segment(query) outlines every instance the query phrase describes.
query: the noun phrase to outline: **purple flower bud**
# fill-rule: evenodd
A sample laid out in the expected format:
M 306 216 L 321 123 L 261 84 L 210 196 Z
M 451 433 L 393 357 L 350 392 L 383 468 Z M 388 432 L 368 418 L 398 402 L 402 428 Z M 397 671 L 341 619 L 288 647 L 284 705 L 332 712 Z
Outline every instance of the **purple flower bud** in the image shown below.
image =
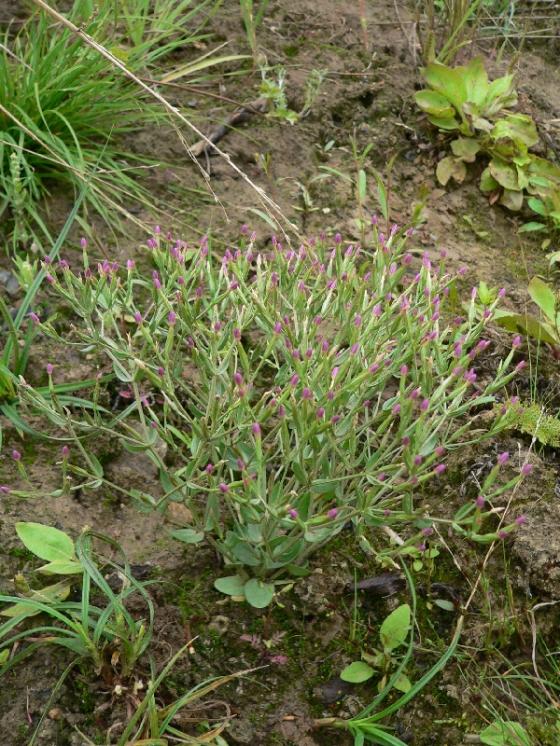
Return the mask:
M 280 405 L 278 408 L 278 416 L 281 417 L 281 418 L 285 416 L 286 412 L 284 405 Z
M 324 407 L 319 407 L 317 410 L 316 415 L 318 419 L 323 419 L 325 415 L 325 411 Z
M 128 271 L 134 270 L 135 264 L 134 260 L 128 259 L 126 263 L 127 272 Z
M 292 508 L 293 509 L 288 510 L 288 516 L 294 520 L 297 519 L 298 515 L 298 511 L 297 510 Z
M 395 416 L 399 415 L 401 410 L 401 405 L 397 403 L 397 404 L 394 405 L 392 409 L 392 414 Z
M 38 315 L 34 312 L 30 312 L 29 314 L 29 318 L 36 324 L 38 324 L 40 323 L 40 319 Z
M 330 402 L 331 401 L 334 399 L 334 391 L 330 390 L 327 393 L 327 398 Z
M 529 463 L 524 463 L 521 469 L 521 473 L 523 476 L 527 476 L 531 474 L 533 470 L 533 466 Z
M 50 284 L 54 284 L 55 280 L 55 279 L 52 275 L 47 273 L 45 276 L 46 281 Z
M 512 340 L 512 346 L 513 348 L 517 348 L 521 346 L 522 340 L 520 335 L 516 335 Z
M 337 424 L 340 420 L 341 419 L 340 415 L 333 415 L 331 418 L 331 422 L 333 425 Z
M 354 343 L 350 349 L 351 353 L 351 354 L 355 355 L 359 350 L 359 343 L 357 342 L 355 343 Z
M 354 324 L 357 328 L 358 327 L 360 326 L 362 322 L 362 318 L 361 315 L 357 314 L 354 319 Z
M 416 455 L 414 458 L 414 465 L 418 466 L 422 464 L 423 460 L 423 457 L 420 455 Z
M 434 470 L 436 474 L 440 475 L 446 471 L 446 465 L 442 463 L 441 463 L 437 465 Z
M 64 445 L 61 450 L 62 457 L 65 459 L 69 457 L 70 451 L 69 447 L 66 445 Z
M 404 447 L 408 447 L 410 444 L 410 437 L 408 436 L 404 436 L 401 441 L 401 443 L 403 446 Z
M 336 518 L 338 514 L 338 509 L 336 508 L 332 508 L 327 511 L 327 517 L 332 520 Z
M 219 490 L 224 494 L 228 493 L 229 491 L 229 486 L 223 482 L 219 484 Z
M 302 392 L 302 398 L 305 400 L 310 400 L 313 398 L 313 394 L 309 388 L 305 387 Z
M 437 446 L 434 451 L 435 455 L 439 458 L 443 457 L 445 455 L 446 451 L 445 447 L 441 446 Z
M 373 308 L 373 310 L 372 312 L 375 317 L 379 318 L 382 314 L 382 309 L 380 304 L 376 304 Z
M 483 509 L 485 505 L 485 499 L 483 495 L 479 495 L 476 499 L 475 501 L 475 505 L 477 509 Z
M 173 311 L 168 312 L 167 320 L 169 325 L 173 326 L 176 322 L 177 318 L 177 314 Z
M 21 453 L 15 449 L 13 449 L 11 454 L 14 461 L 20 461 L 21 459 Z
M 464 375 L 464 379 L 468 384 L 472 384 L 476 381 L 477 377 L 477 375 L 473 368 L 469 370 Z
M 233 329 L 233 336 L 235 340 L 240 340 L 241 338 L 241 330 L 237 327 Z
M 434 532 L 434 529 L 431 527 L 426 527 L 422 529 L 422 535 L 426 537 L 427 537 L 431 536 Z
M 504 540 L 507 538 L 508 534 L 506 531 L 502 530 L 500 530 L 497 535 L 499 539 Z
M 525 515 L 520 515 L 516 517 L 515 522 L 518 526 L 524 525 L 526 524 L 528 519 Z
M 307 359 L 311 359 L 313 355 L 313 350 L 312 348 L 308 348 L 305 353 L 305 355 Z
M 410 399 L 414 400 L 418 399 L 421 394 L 421 389 L 418 387 L 419 388 L 415 388 L 410 394 Z
M 216 321 L 213 325 L 213 329 L 215 332 L 219 332 L 222 328 L 222 324 L 220 321 Z
M 337 366 L 336 366 L 332 369 L 331 376 L 333 379 L 336 378 L 337 375 L 339 371 L 339 367 Z
M 87 238 L 83 237 L 80 240 L 80 246 L 82 249 L 86 249 L 88 244 Z
M 516 373 L 522 371 L 527 365 L 526 361 L 524 360 L 522 360 L 516 365 L 515 370 Z
M 422 411 L 426 411 L 429 409 L 430 403 L 429 399 L 426 398 L 422 400 L 422 401 L 420 404 L 420 410 Z
M 234 383 L 238 386 L 242 385 L 243 383 L 243 377 L 241 373 L 237 371 L 233 373 L 233 377 Z
M 141 324 L 143 320 L 141 313 L 137 311 L 137 312 L 134 313 L 134 319 L 137 324 Z
M 276 334 L 280 334 L 282 330 L 282 325 L 278 320 L 274 325 L 274 331 Z
M 212 474 L 214 470 L 214 466 L 212 463 L 208 463 L 205 468 L 205 472 L 210 475 L 211 474 Z
M 387 478 L 387 476 L 386 474 L 382 472 L 377 477 L 378 481 L 383 482 L 385 482 Z
M 400 374 L 402 377 L 406 377 L 409 371 L 409 369 L 407 365 L 402 365 L 400 369 Z
M 252 432 L 252 434 L 256 437 L 260 437 L 261 435 L 261 428 L 259 423 L 255 422 L 256 423 L 253 423 L 251 428 Z
M 6 485 L 0 485 L 0 494 L 6 495 L 10 493 L 10 488 Z
M 46 366 L 46 371 L 48 376 L 51 376 L 53 372 L 54 368 L 54 366 L 52 363 L 48 363 Z
M 508 452 L 503 452 L 499 454 L 497 458 L 497 462 L 499 465 L 503 465 L 508 461 L 510 456 Z
M 298 383 L 300 379 L 299 380 L 299 375 L 296 373 L 294 373 L 290 379 L 290 383 L 292 386 L 296 386 Z
M 506 289 L 502 287 L 499 291 L 498 293 L 498 297 L 502 299 L 503 298 L 505 297 L 506 293 Z
M 380 367 L 378 363 L 373 363 L 375 364 L 370 365 L 368 371 L 372 374 L 374 374 L 379 370 L 379 366 Z

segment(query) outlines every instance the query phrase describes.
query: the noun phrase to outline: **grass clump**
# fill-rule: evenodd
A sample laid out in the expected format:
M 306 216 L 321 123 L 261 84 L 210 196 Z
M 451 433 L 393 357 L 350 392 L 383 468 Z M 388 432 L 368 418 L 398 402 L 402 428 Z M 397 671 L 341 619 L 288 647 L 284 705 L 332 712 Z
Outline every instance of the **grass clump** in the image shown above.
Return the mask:
M 62 185 L 78 192 L 85 182 L 90 183 L 84 203 L 112 226 L 139 203 L 149 206 L 153 201 L 145 186 L 136 179 L 136 171 L 158 165 L 152 154 L 135 154 L 124 140 L 141 129 L 163 127 L 167 122 L 167 114 L 160 105 L 148 99 L 136 85 L 67 28 L 52 24 L 44 12 L 31 16 L 14 36 L 6 30 L 0 46 L 0 216 L 11 234 L 13 248 L 51 242 L 48 223 L 40 207 L 41 199 Z M 205 2 L 200 4 L 159 2 L 153 7 L 142 0 L 132 0 L 126 3 L 108 2 L 100 5 L 84 2 L 75 2 L 67 17 L 123 61 L 133 73 L 143 76 L 173 50 L 193 44 L 204 37 L 202 30 L 212 9 L 220 4 Z M 208 55 L 201 66 L 204 70 L 223 59 Z

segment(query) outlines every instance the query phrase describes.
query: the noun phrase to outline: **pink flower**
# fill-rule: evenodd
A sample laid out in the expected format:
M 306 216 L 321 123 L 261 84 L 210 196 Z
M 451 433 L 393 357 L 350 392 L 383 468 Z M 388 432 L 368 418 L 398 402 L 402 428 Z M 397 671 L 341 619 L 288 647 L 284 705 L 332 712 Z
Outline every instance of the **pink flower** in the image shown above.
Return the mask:
M 305 400 L 310 400 L 313 398 L 313 394 L 309 388 L 305 387 L 302 392 L 302 398 Z
M 137 324 L 141 324 L 143 320 L 141 313 L 137 311 L 137 312 L 134 313 L 134 319 Z
M 48 376 L 51 376 L 54 370 L 54 366 L 52 363 L 48 363 L 46 366 L 46 371 Z
M 434 470 L 436 474 L 440 475 L 446 471 L 446 465 L 442 463 L 441 463 L 437 465 Z
M 205 468 L 206 473 L 211 475 L 214 470 L 214 466 L 212 463 L 208 463 Z
M 219 490 L 224 494 L 228 493 L 229 491 L 229 486 L 223 482 L 219 484 Z
M 327 512 L 327 517 L 332 520 L 336 518 L 338 514 L 338 509 L 335 507 L 330 509 Z
M 516 335 L 512 340 L 512 346 L 513 348 L 517 348 L 521 346 L 522 342 L 521 336 L 520 335 Z
M 397 404 L 394 405 L 392 409 L 392 414 L 396 416 L 400 414 L 401 409 L 401 405 L 397 403 Z
M 65 459 L 69 457 L 70 451 L 69 447 L 66 445 L 64 445 L 61 450 L 62 457 Z
M 485 505 L 485 500 L 484 496 L 480 495 L 476 498 L 475 503 L 475 505 L 477 509 L 483 509 Z
M 497 462 L 500 465 L 504 465 L 509 459 L 509 453 L 507 452 L 503 452 L 498 455 Z
M 21 453 L 15 449 L 13 449 L 11 454 L 14 461 L 16 461 L 16 462 L 21 460 Z
M 527 517 L 524 515 L 520 515 L 516 517 L 515 522 L 518 526 L 519 526 L 523 525 L 527 523 Z
M 261 435 L 261 428 L 259 423 L 256 422 L 252 424 L 252 429 L 251 427 L 252 432 L 255 437 L 260 437 Z
M 298 512 L 297 510 L 292 508 L 293 509 L 288 510 L 288 513 L 289 517 L 295 520 L 298 516 Z
M 523 476 L 527 476 L 531 474 L 533 470 L 533 465 L 529 463 L 524 463 L 521 469 L 521 473 Z

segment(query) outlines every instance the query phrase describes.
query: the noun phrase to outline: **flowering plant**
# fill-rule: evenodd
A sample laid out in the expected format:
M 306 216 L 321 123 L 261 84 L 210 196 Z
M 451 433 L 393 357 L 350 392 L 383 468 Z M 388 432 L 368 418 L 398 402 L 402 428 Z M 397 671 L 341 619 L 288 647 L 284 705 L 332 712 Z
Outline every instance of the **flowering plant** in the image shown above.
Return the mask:
M 107 261 L 90 268 L 84 240 L 84 270 L 75 274 L 65 261 L 49 267 L 48 282 L 79 319 L 64 342 L 101 352 L 111 363 L 115 376 L 129 388 L 130 404 L 115 417 L 99 407 L 99 386 L 89 409 L 71 412 L 22 383 L 22 398 L 39 407 L 75 439 L 81 455 L 80 464 L 64 458 L 65 467 L 97 487 L 107 483 L 100 463 L 86 447 L 86 439 L 103 430 L 116 434 L 126 450 L 145 452 L 159 470 L 164 497 L 128 489 L 128 494 L 157 509 L 172 501 L 185 502 L 192 514 L 192 525 L 174 533 L 187 544 L 210 540 L 235 573 L 216 581 L 217 588 L 234 596 L 244 596 L 254 606 L 266 606 L 287 575 L 303 575 L 309 555 L 349 526 L 364 551 L 372 552 L 371 528 L 406 523 L 413 527 L 403 545 L 387 550 L 392 555 L 418 543 L 434 519 L 424 517 L 418 495 L 426 483 L 440 478 L 446 468 L 446 455 L 463 443 L 494 435 L 501 428 L 501 417 L 473 431 L 482 408 L 492 405 L 496 394 L 516 373 L 510 369 L 514 350 L 500 363 L 494 379 L 479 386 L 475 369 L 477 357 L 490 343 L 482 337 L 499 299 L 478 315 L 473 296 L 466 318 L 447 319 L 444 308 L 454 277 L 445 270 L 445 252 L 434 264 L 426 253 L 418 263 L 406 249 L 411 232 L 393 227 L 388 236 L 380 232 L 374 219 L 370 247 L 345 246 L 337 233 L 332 240 L 323 235 L 294 249 L 275 238 L 265 250 L 256 248 L 255 235 L 243 228 L 239 246 L 218 257 L 206 238 L 194 246 L 157 230 L 148 242 L 150 268 L 142 270 L 131 259 L 124 268 Z M 452 525 L 471 536 L 478 532 L 479 510 L 458 517 Z M 48 321 L 40 324 L 45 333 L 61 340 L 56 326 Z

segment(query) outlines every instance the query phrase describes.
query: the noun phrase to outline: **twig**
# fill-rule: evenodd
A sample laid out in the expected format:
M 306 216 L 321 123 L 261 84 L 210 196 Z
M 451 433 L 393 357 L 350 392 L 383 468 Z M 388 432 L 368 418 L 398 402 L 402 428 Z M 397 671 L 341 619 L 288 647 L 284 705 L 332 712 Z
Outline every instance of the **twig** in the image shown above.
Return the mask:
M 220 141 L 229 132 L 231 128 L 246 121 L 253 115 L 257 113 L 264 113 L 268 105 L 268 100 L 261 97 L 250 103 L 241 107 L 231 114 L 225 123 L 219 125 L 210 133 L 191 147 L 192 154 L 197 158 L 213 149 L 216 143 Z

